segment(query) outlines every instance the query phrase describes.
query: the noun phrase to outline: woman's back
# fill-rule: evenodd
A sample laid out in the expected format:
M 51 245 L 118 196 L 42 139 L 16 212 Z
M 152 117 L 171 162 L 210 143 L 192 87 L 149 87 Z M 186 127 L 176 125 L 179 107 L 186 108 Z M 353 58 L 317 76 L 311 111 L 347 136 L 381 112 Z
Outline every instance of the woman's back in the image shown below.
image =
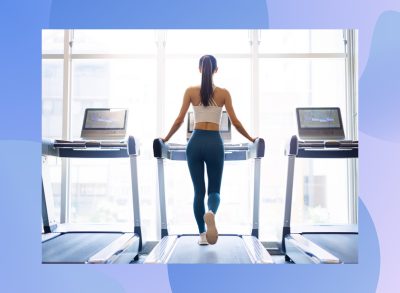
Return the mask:
M 188 95 L 189 93 L 191 103 L 194 109 L 195 115 L 195 129 L 208 130 L 219 130 L 219 122 L 221 115 L 222 108 L 225 104 L 226 99 L 229 94 L 227 90 L 218 87 L 214 87 L 213 94 L 210 100 L 209 106 L 203 106 L 201 101 L 200 86 L 196 86 L 188 88 Z
M 216 58 L 210 55 L 203 55 L 199 61 L 199 70 L 202 75 L 201 84 L 200 86 L 193 86 L 186 89 L 180 111 L 175 121 L 166 137 L 162 140 L 168 141 L 173 134 L 177 131 L 184 121 L 186 114 L 191 104 L 198 113 L 202 112 L 195 123 L 195 129 L 202 130 L 207 130 L 218 131 L 222 108 L 224 106 L 233 126 L 238 130 L 238 132 L 251 141 L 255 141 L 247 132 L 239 120 L 236 116 L 229 91 L 223 88 L 214 86 L 213 80 L 213 76 L 218 70 Z
M 225 101 L 227 97 L 229 94 L 227 90 L 223 88 L 217 87 L 214 88 L 214 89 L 212 98 L 219 107 L 223 107 L 225 105 Z M 197 106 L 201 105 L 201 103 L 200 86 L 194 86 L 188 88 L 188 92 L 190 96 L 191 103 L 193 106 Z

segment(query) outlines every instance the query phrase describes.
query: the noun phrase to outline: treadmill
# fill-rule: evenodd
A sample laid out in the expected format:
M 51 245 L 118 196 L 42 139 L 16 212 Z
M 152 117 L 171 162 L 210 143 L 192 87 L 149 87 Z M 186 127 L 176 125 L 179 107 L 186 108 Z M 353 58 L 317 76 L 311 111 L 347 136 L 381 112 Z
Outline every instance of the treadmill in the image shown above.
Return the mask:
M 129 263 L 133 260 L 137 260 L 142 245 L 139 204 L 137 165 L 136 157 L 139 153 L 138 143 L 132 135 L 122 140 L 88 141 L 84 140 L 74 141 L 43 139 L 42 144 L 42 218 L 44 229 L 42 236 L 42 264 L 97 264 L 120 263 Z M 54 202 L 50 179 L 46 161 L 47 156 L 54 156 L 64 158 L 129 158 L 131 176 L 134 219 L 134 228 L 130 227 L 118 227 L 97 225 L 57 224 L 54 215 Z
M 345 140 L 342 121 L 339 108 L 297 108 L 296 110 L 299 134 L 304 140 L 300 140 L 296 135 L 292 136 L 284 152 L 288 157 L 288 166 L 285 209 L 283 230 L 282 237 L 282 250 L 285 255 L 285 260 L 301 264 L 358 264 L 358 226 L 350 224 L 346 225 L 328 225 L 295 227 L 291 227 L 291 221 L 293 186 L 295 163 L 296 158 L 311 158 L 354 159 L 358 158 L 358 141 L 354 140 Z
M 170 264 L 175 263 L 184 264 L 195 263 L 258 264 L 272 264 L 273 260 L 258 238 L 259 225 L 260 175 L 261 158 L 264 157 L 265 147 L 265 143 L 262 138 L 258 138 L 254 143 L 246 143 L 236 144 L 224 143 L 225 155 L 225 161 L 236 161 L 254 159 L 254 197 L 252 230 L 251 235 L 223 234 L 219 234 L 217 245 L 211 245 L 201 246 L 197 244 L 198 234 L 191 234 L 169 235 L 167 224 L 165 191 L 164 174 L 164 160 L 186 161 L 186 144 L 181 144 L 165 143 L 160 139 L 155 139 L 153 143 L 154 156 L 157 160 L 158 174 L 158 190 L 160 205 L 161 227 L 161 240 L 144 261 L 144 263 L 166 263 Z M 225 112 L 222 117 L 221 126 L 222 126 L 221 133 L 222 137 L 226 136 L 225 131 L 230 133 L 230 124 L 227 116 Z M 188 128 L 193 129 L 190 125 L 190 114 L 189 112 Z

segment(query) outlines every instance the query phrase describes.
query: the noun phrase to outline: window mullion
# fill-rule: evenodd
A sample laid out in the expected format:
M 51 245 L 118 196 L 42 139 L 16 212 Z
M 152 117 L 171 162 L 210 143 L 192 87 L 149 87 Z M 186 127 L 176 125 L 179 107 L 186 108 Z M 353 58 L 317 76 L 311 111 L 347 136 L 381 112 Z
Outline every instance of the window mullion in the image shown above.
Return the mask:
M 157 124 L 156 122 L 157 127 L 156 132 L 158 136 L 162 136 L 164 132 L 165 104 L 165 78 L 166 70 L 165 66 L 166 60 L 165 61 L 166 31 L 164 30 L 160 30 L 156 32 L 157 56 Z
M 251 115 L 251 129 L 255 136 L 259 136 L 259 112 L 260 114 L 259 105 L 259 57 L 258 52 L 259 54 L 260 35 L 258 30 L 251 30 L 250 33 L 251 55 Z
M 70 139 L 71 119 L 71 49 L 71 30 L 64 30 L 64 49 L 63 80 L 63 109 L 62 134 L 62 138 L 67 140 Z M 69 222 L 70 210 L 71 203 L 70 200 L 70 162 L 68 158 L 62 158 L 61 161 L 61 204 L 60 223 L 65 223 Z

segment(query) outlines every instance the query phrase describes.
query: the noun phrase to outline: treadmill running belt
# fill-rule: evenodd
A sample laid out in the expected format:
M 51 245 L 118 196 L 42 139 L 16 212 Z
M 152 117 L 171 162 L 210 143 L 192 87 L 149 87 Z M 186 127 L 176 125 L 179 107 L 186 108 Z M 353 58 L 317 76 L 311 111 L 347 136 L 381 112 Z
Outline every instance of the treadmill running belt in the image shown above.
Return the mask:
M 234 263 L 251 263 L 251 259 L 248 255 L 246 248 L 242 239 L 237 236 L 219 236 L 218 241 L 215 245 L 209 245 L 201 246 L 197 244 L 198 236 L 181 236 L 178 240 L 169 260 L 168 263 L 183 263 L 187 264 L 194 263 L 198 264 L 201 263 L 223 263 L 227 264 Z
M 84 263 L 92 256 L 115 240 L 123 234 L 119 232 L 111 233 L 85 233 L 82 232 L 78 233 L 66 233 L 50 240 L 42 243 L 42 263 Z
M 358 264 L 358 234 L 342 234 L 338 233 L 332 234 L 313 234 L 303 233 L 302 236 L 314 242 L 314 243 L 328 251 L 340 259 L 343 263 L 348 264 Z

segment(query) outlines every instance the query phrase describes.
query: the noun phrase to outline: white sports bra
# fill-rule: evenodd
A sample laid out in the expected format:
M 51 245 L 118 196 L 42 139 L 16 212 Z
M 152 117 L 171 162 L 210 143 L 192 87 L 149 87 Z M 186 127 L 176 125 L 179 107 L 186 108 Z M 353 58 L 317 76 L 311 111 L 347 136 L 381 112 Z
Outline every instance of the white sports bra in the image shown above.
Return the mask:
M 193 106 L 194 112 L 194 122 L 195 124 L 201 122 L 211 122 L 216 124 L 220 124 L 222 109 L 222 107 L 218 106 L 214 99 L 212 97 L 209 104 L 210 105 L 206 107 L 201 104 L 197 106 Z

